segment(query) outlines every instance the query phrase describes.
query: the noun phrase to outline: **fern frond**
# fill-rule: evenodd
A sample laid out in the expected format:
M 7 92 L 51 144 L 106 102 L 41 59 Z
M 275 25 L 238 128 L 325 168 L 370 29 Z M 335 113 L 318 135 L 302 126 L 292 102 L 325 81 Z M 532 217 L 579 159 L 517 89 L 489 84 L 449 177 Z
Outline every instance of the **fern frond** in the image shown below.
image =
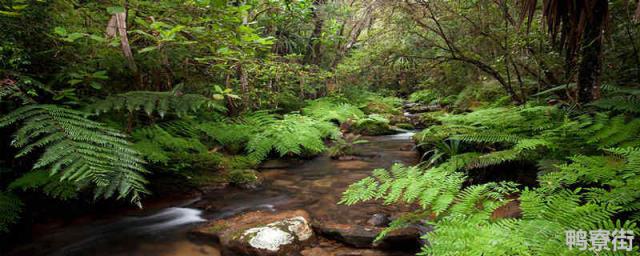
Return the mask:
M 601 109 L 620 112 L 627 113 L 636 113 L 634 114 L 640 113 L 640 108 L 637 107 L 640 105 L 640 97 L 636 95 L 635 96 L 631 95 L 627 95 L 623 96 L 617 96 L 600 99 L 590 104 Z
M 46 168 L 51 175 L 60 175 L 60 180 L 73 182 L 77 184 L 89 183 L 95 185 L 95 197 L 110 197 L 117 193 L 118 198 L 129 197 L 132 202 L 138 203 L 142 194 L 147 193 L 143 185 L 147 182 L 141 175 L 145 172 L 138 152 L 132 149 L 125 136 L 114 130 L 106 127 L 99 123 L 84 118 L 84 113 L 52 105 L 26 105 L 0 118 L 0 128 L 20 122 L 24 123 L 14 134 L 13 146 L 21 148 L 16 157 L 27 155 L 37 148 L 45 148 L 44 152 L 34 165 L 33 169 L 37 170 Z
M 100 100 L 90 105 L 87 110 L 91 113 L 99 114 L 107 112 L 124 110 L 131 112 L 142 110 L 149 116 L 157 112 L 162 118 L 168 113 L 174 113 L 179 116 L 183 116 L 190 112 L 194 112 L 202 108 L 205 108 L 218 111 L 224 111 L 225 109 L 219 102 L 198 94 L 185 94 L 179 95 L 173 92 L 136 91 L 129 92 L 110 96 L 103 100 Z
M 0 214 L 0 233 L 5 233 L 9 231 L 9 226 L 17 222 L 20 217 L 22 211 L 23 203 L 18 197 L 11 193 L 4 192 L 0 192 L 0 212 L 3 214 Z
M 8 187 L 9 190 L 20 190 L 24 191 L 31 190 L 40 190 L 50 197 L 61 199 L 68 199 L 76 197 L 78 191 L 82 186 L 82 184 L 77 184 L 67 180 L 61 180 L 60 175 L 51 175 L 45 171 L 30 171 L 19 178 L 11 182 Z
M 312 154 L 316 154 L 325 150 L 323 138 L 337 138 L 339 134 L 338 128 L 328 122 L 320 121 L 301 115 L 292 114 L 290 115 L 285 115 L 283 119 L 277 121 L 270 125 L 263 127 L 263 130 L 253 136 L 247 143 L 247 148 L 249 152 L 249 156 L 258 162 L 265 159 L 273 149 L 281 156 L 289 154 L 299 155 L 305 151 Z
M 343 123 L 348 119 L 352 119 L 356 120 L 361 118 L 366 115 L 357 107 L 347 103 L 338 102 L 330 98 L 322 98 L 314 101 L 310 101 L 307 107 L 303 108 L 302 113 L 307 116 L 313 117 L 319 120 L 328 121 L 338 121 L 339 123 Z

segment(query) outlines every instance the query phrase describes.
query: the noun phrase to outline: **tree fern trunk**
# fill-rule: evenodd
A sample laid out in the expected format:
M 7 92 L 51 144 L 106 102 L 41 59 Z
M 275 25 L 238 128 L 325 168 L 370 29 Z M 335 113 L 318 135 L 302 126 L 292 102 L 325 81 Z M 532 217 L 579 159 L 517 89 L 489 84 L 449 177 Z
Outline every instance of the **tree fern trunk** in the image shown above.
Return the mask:
M 588 25 L 586 25 L 582 40 L 581 59 L 578 74 L 578 80 L 577 84 L 578 92 L 578 101 L 581 103 L 587 103 L 595 99 L 599 98 L 600 92 L 600 77 L 602 69 L 602 59 L 603 29 L 607 14 L 608 4 L 608 0 L 596 0 L 594 8 L 591 12 L 591 16 L 587 18 Z

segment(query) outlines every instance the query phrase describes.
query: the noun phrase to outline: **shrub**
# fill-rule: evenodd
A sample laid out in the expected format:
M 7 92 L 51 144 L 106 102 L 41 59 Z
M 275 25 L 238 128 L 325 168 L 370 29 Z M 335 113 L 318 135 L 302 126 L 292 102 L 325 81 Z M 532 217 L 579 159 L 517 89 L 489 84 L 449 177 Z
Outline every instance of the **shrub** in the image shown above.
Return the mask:
M 365 116 L 363 112 L 359 109 L 351 104 L 340 102 L 339 100 L 331 98 L 323 98 L 311 101 L 310 100 L 307 107 L 303 108 L 302 114 L 312 117 L 319 120 L 328 121 L 334 121 L 340 123 L 342 123 L 349 119 L 357 119 L 361 118 Z
M 424 89 L 426 90 L 422 90 L 414 92 L 408 97 L 409 101 L 416 103 L 424 104 L 426 105 L 438 103 L 438 99 L 440 98 L 439 94 L 434 91 L 429 89 Z
M 383 135 L 395 133 L 391 129 L 389 124 L 389 120 L 381 115 L 377 114 L 371 114 L 364 118 L 357 120 L 354 126 L 353 131 L 360 134 L 367 135 Z
M 333 158 L 337 158 L 342 156 L 351 155 L 355 154 L 354 147 L 355 145 L 360 144 L 366 143 L 369 141 L 360 139 L 360 135 L 348 134 L 344 136 L 337 139 L 332 146 L 328 150 L 329 156 Z

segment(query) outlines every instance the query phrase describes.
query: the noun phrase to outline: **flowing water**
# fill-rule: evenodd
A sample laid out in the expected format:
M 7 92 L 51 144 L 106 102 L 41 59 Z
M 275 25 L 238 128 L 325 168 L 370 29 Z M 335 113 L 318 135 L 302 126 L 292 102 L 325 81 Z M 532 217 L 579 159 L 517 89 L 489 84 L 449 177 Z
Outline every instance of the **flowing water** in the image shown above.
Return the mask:
M 410 132 L 386 136 L 366 137 L 369 143 L 358 145 L 357 149 L 367 157 L 356 160 L 333 160 L 325 156 L 320 156 L 304 162 L 294 162 L 287 167 L 276 169 L 263 169 L 264 183 L 258 190 L 250 191 L 232 188 L 205 193 L 201 197 L 185 202 L 176 203 L 171 207 L 146 211 L 133 215 L 60 229 L 38 238 L 34 242 L 20 247 L 9 255 L 188 255 L 221 255 L 215 244 L 198 242 L 190 240 L 187 235 L 188 230 L 205 221 L 223 218 L 254 210 L 276 211 L 294 209 L 306 209 L 315 221 L 327 221 L 343 224 L 364 224 L 371 215 L 378 213 L 394 214 L 401 210 L 394 207 L 382 207 L 375 203 L 366 203 L 348 207 L 337 204 L 343 191 L 353 182 L 368 176 L 371 170 L 378 168 L 388 168 L 394 163 L 415 164 L 418 160 L 418 155 L 413 149 Z

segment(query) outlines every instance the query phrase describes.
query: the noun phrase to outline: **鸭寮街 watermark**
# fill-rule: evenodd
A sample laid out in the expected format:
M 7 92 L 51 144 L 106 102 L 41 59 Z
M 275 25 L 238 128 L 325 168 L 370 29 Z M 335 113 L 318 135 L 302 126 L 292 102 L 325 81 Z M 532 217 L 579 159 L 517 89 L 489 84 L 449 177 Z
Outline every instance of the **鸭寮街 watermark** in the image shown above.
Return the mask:
M 618 230 L 593 230 L 587 231 L 579 229 L 581 230 L 565 230 L 565 238 L 566 244 L 570 249 L 589 250 L 596 252 L 605 251 L 632 251 L 634 235 L 632 230 L 626 230 L 622 229 Z

